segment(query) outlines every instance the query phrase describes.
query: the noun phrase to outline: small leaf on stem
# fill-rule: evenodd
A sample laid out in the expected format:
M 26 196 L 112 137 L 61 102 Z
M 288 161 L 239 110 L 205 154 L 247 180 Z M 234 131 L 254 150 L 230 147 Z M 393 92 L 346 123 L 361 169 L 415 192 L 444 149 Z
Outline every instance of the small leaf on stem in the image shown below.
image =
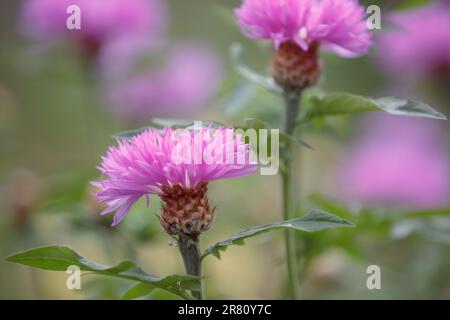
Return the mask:
M 328 213 L 316 210 L 314 210 L 309 213 L 299 218 L 293 219 L 271 224 L 247 228 L 240 231 L 232 235 L 227 239 L 217 243 L 213 246 L 207 249 L 203 254 L 202 259 L 211 254 L 220 259 L 220 251 L 225 251 L 229 245 L 243 245 L 245 239 L 264 233 L 271 231 L 285 229 L 290 229 L 307 232 L 314 232 L 332 228 L 343 227 L 354 227 L 354 225 L 349 221 Z
M 391 97 L 373 98 L 356 95 L 348 93 L 333 93 L 323 94 L 323 93 L 311 97 L 307 102 L 305 108 L 296 123 L 303 123 L 312 119 L 320 117 L 340 115 L 363 112 L 382 111 L 395 115 L 422 117 L 427 118 L 443 120 L 447 119 L 443 114 L 435 110 L 427 104 L 421 102 L 395 97 Z

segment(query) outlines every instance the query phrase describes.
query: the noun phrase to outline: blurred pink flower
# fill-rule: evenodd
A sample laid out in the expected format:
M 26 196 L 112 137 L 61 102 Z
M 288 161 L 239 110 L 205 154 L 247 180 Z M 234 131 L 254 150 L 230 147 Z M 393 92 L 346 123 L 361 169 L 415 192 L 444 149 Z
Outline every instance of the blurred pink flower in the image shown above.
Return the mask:
M 137 72 L 142 71 L 143 65 L 147 59 L 157 57 L 164 46 L 167 39 L 150 39 L 144 34 L 121 36 L 109 42 L 100 50 L 97 62 L 98 73 L 102 78 L 102 80 L 108 83 L 126 79 L 135 75 Z
M 384 204 L 410 208 L 419 207 L 437 207 L 449 204 L 450 186 L 450 166 L 449 159 L 442 142 L 444 132 L 429 120 L 404 118 L 381 115 L 374 118 L 366 119 L 364 123 L 364 132 L 346 157 L 339 174 L 339 188 L 344 191 L 344 195 L 347 200 L 360 202 L 366 205 Z
M 164 32 L 166 25 L 166 15 L 164 2 L 160 0 L 44 0 L 24 0 L 21 15 L 21 26 L 24 33 L 35 40 L 48 41 L 61 40 L 68 36 L 82 44 L 84 50 L 95 53 L 99 47 L 109 40 L 121 35 L 146 34 L 149 38 L 160 36 Z M 67 30 L 66 21 L 70 15 L 66 9 L 71 5 L 79 6 L 81 13 L 81 30 Z
M 386 72 L 403 78 L 414 77 L 435 72 L 440 72 L 445 71 L 450 73 L 450 39 L 449 35 L 450 25 L 450 4 L 447 2 L 440 2 L 420 8 L 392 14 L 385 18 L 394 26 L 389 30 L 384 30 L 377 39 L 378 57 L 379 63 Z
M 97 194 L 102 203 L 106 203 L 109 207 L 101 214 L 105 214 L 115 211 L 113 226 L 117 225 L 124 217 L 135 202 L 144 196 L 148 199 L 149 195 L 154 194 L 161 196 L 166 203 L 171 196 L 178 193 L 178 204 L 181 205 L 184 196 L 190 197 L 192 193 L 201 194 L 200 200 L 203 199 L 207 183 L 214 180 L 246 176 L 255 173 L 258 166 L 249 160 L 250 147 L 243 142 L 242 136 L 234 135 L 232 128 L 202 129 L 179 132 L 172 129 L 166 129 L 162 132 L 158 130 L 148 130 L 133 137 L 131 141 L 119 140 L 117 147 L 110 147 L 106 156 L 102 157 L 102 163 L 99 169 L 105 178 L 98 182 L 92 183 L 100 190 Z M 174 159 L 179 153 L 179 146 L 187 147 L 187 152 L 194 160 L 195 154 L 200 154 L 200 161 L 186 163 Z M 191 203 L 189 208 L 178 208 L 178 210 L 188 210 L 187 214 L 195 214 L 197 204 Z M 244 152 L 244 161 L 238 161 L 238 152 Z M 202 210 L 206 208 L 210 211 L 207 203 L 202 203 Z M 213 159 L 205 159 L 205 153 L 209 153 Z M 229 139 L 229 133 L 233 134 Z M 233 159 L 228 163 L 227 159 Z
M 217 92 L 222 76 L 222 69 L 217 56 L 212 50 L 204 46 L 192 44 L 173 46 L 162 60 L 162 65 L 154 68 L 139 66 L 139 58 L 148 54 L 157 57 L 161 52 L 136 41 L 134 46 L 128 46 L 128 48 L 134 47 L 135 51 L 127 49 L 128 53 L 124 52 L 125 46 L 119 45 L 103 55 L 100 63 L 105 83 L 105 93 L 115 115 L 119 118 L 134 120 L 153 117 L 178 117 L 190 115 L 204 108 L 212 96 Z M 123 53 L 121 60 L 107 58 Z M 127 56 L 133 59 L 127 60 Z
M 371 36 L 366 26 L 364 8 L 355 0 L 244 0 L 242 6 L 234 11 L 243 33 L 250 38 L 258 40 L 265 39 L 270 39 L 274 41 L 275 48 L 278 50 L 281 44 L 288 41 L 293 41 L 306 52 L 312 43 L 319 42 L 325 50 L 330 50 L 344 57 L 352 57 L 366 54 L 371 44 Z

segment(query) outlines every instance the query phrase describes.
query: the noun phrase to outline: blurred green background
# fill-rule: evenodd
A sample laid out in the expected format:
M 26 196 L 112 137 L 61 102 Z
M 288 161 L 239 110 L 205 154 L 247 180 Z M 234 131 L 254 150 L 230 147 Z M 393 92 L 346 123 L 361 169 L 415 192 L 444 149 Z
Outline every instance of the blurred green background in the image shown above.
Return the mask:
M 112 264 L 127 258 L 136 260 L 146 271 L 159 275 L 185 272 L 177 249 L 170 245 L 171 239 L 162 231 L 154 214 L 159 211 L 159 204 L 155 196 L 149 209 L 141 200 L 119 227 L 109 228 L 110 216 L 98 218 L 99 207 L 90 193 L 89 181 L 98 178 L 97 166 L 107 147 L 113 144 L 112 133 L 134 128 L 119 121 L 110 115 L 101 94 L 98 81 L 71 51 L 64 48 L 42 52 L 30 46 L 29 41 L 19 34 L 17 24 L 20 1 L 0 1 L 0 299 L 97 299 L 118 298 L 132 283 L 87 275 L 82 278 L 82 290 L 67 290 L 65 284 L 66 274 L 34 270 L 5 262 L 4 257 L 15 252 L 37 246 L 55 244 L 69 245 L 84 256 L 101 263 Z M 394 229 L 414 217 L 424 218 L 436 213 L 432 211 L 413 210 L 398 212 L 383 208 L 365 209 L 335 200 L 336 186 L 331 181 L 344 146 L 348 144 L 358 120 L 357 116 L 331 119 L 319 129 L 313 127 L 302 136 L 315 150 L 300 149 L 297 180 L 300 191 L 298 202 L 303 210 L 318 207 L 338 215 L 344 215 L 358 225 L 354 230 L 337 229 L 310 235 L 299 234 L 299 260 L 302 268 L 300 291 L 302 298 L 324 299 L 345 298 L 367 299 L 386 298 L 450 298 L 450 223 L 428 219 L 407 236 L 397 239 L 392 236 Z M 246 60 L 255 69 L 265 71 L 272 52 L 270 45 L 252 42 L 242 36 L 232 17 L 232 8 L 238 6 L 239 1 L 173 0 L 168 1 L 170 19 L 170 35 L 173 40 L 200 40 L 206 42 L 218 52 L 224 65 L 225 73 L 222 89 L 210 106 L 194 118 L 237 124 L 247 117 L 257 117 L 276 124 L 280 106 L 279 100 L 250 85 L 242 98 L 235 90 L 243 81 L 233 72 L 228 56 L 229 45 L 237 41 L 246 46 Z M 207 259 L 204 267 L 207 298 L 230 298 L 275 299 L 285 297 L 282 233 L 273 233 L 247 241 L 246 246 L 229 248 L 220 261 L 212 257 Z M 214 182 L 210 187 L 211 200 L 217 208 L 217 217 L 214 228 L 202 236 L 202 245 L 206 247 L 245 227 L 281 220 L 280 177 L 255 175 L 244 179 Z M 388 83 L 377 70 L 372 55 L 350 61 L 324 54 L 325 72 L 322 86 L 332 91 L 344 91 L 375 96 Z M 368 290 L 366 286 L 366 268 L 374 263 L 382 268 L 382 290 Z M 155 291 L 150 297 L 156 299 L 174 298 L 165 292 Z M 429 94 L 424 100 L 431 104 L 439 99 Z M 449 212 L 445 209 L 436 209 L 439 216 L 448 216 Z M 449 109 L 441 103 L 436 108 L 444 112 Z

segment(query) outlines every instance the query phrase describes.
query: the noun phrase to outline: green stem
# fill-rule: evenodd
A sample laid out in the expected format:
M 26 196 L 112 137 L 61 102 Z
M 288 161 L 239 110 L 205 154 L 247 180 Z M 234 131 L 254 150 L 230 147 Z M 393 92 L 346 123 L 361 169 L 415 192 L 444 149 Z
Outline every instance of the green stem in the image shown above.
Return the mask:
M 285 90 L 283 95 L 285 107 L 284 127 L 283 128 L 287 134 L 293 135 L 296 124 L 296 120 L 298 115 L 300 111 L 300 103 L 301 93 L 294 91 Z
M 201 277 L 201 255 L 199 245 L 198 237 L 189 237 L 180 233 L 178 240 L 178 246 L 183 259 L 183 260 L 187 275 L 191 275 Z M 198 279 L 198 290 L 191 290 L 192 296 L 198 300 L 203 300 L 203 284 L 201 279 Z
M 293 158 L 294 154 L 292 141 L 285 139 L 287 140 L 283 146 L 283 151 L 282 153 L 285 167 L 282 176 L 283 208 L 283 217 L 285 221 L 294 218 L 293 189 L 293 183 L 292 179 L 294 174 L 293 169 Z M 285 233 L 285 241 L 288 283 L 289 297 L 296 300 L 299 298 L 298 293 L 298 286 L 299 282 L 298 273 L 298 266 L 296 245 L 295 238 L 295 233 L 291 230 L 287 230 Z M 285 115 L 283 129 L 286 134 L 291 135 L 294 133 L 295 127 L 295 121 L 298 115 L 300 107 L 300 92 L 284 91 Z

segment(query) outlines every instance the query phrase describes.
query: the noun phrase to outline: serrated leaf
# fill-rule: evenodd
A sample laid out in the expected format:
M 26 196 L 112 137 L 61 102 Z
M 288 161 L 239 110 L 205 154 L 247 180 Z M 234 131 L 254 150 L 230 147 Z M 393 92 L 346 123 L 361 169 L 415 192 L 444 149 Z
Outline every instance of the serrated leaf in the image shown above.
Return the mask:
M 196 277 L 181 275 L 174 275 L 162 278 L 145 272 L 132 261 L 125 261 L 111 267 L 93 262 L 81 256 L 72 249 L 64 246 L 48 246 L 33 249 L 18 253 L 7 257 L 7 261 L 21 264 L 45 270 L 58 271 L 66 271 L 69 266 L 73 265 L 77 266 L 83 271 L 89 271 L 95 274 L 109 276 L 124 279 L 137 281 L 150 284 L 157 288 L 164 289 L 176 294 L 185 299 L 193 299 L 183 287 L 183 282 L 191 282 L 199 278 Z
M 322 94 L 314 96 L 309 99 L 305 110 L 299 118 L 298 123 L 302 123 L 309 120 L 320 117 L 340 115 L 363 112 L 383 111 L 395 115 L 422 117 L 435 119 L 446 120 L 446 116 L 424 103 L 412 100 L 395 97 L 372 98 L 346 93 L 330 93 L 328 94 Z
M 337 227 L 354 227 L 354 225 L 349 221 L 328 213 L 316 210 L 314 210 L 309 213 L 299 218 L 265 225 L 247 228 L 240 231 L 232 235 L 227 239 L 217 243 L 213 246 L 207 249 L 204 253 L 202 259 L 211 254 L 220 259 L 220 251 L 225 251 L 229 245 L 242 245 L 245 239 L 256 236 L 260 234 L 272 231 L 284 229 L 292 229 L 297 231 L 314 232 Z
M 256 84 L 277 95 L 282 95 L 283 91 L 281 87 L 276 84 L 273 78 L 261 75 L 250 68 L 244 63 L 242 58 L 243 52 L 243 48 L 241 44 L 236 43 L 231 45 L 230 50 L 230 56 L 233 63 L 235 69 L 237 73 L 243 77 L 251 82 Z

